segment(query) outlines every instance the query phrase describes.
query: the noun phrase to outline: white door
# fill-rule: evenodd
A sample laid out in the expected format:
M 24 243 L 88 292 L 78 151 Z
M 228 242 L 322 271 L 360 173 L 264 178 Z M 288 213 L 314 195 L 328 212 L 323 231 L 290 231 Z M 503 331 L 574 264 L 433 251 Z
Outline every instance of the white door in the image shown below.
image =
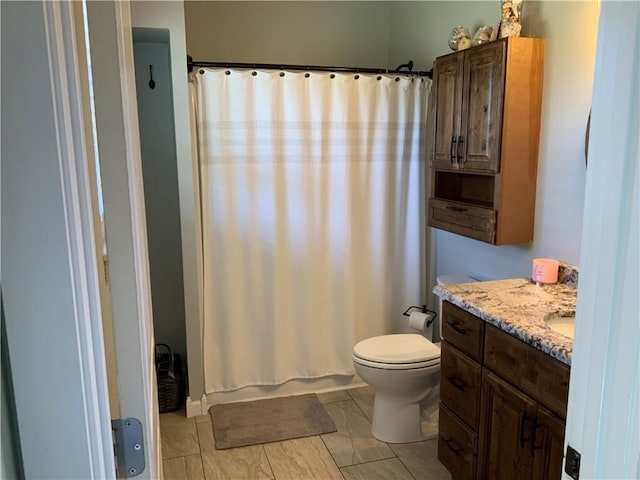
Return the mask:
M 640 2 L 602 2 L 598 34 L 582 240 L 576 324 L 565 442 L 581 453 L 580 478 L 615 479 L 640 478 L 640 303 L 639 297 L 640 243 L 639 239 L 640 207 Z
M 20 446 L 25 477 L 36 479 L 115 478 L 101 307 L 99 259 L 102 255 L 97 245 L 100 228 L 96 221 L 95 170 L 86 145 L 91 145 L 82 98 L 81 63 L 77 46 L 86 39 L 76 35 L 72 2 L 2 2 L 2 126 L 2 291 Z M 129 3 L 108 1 L 86 3 L 94 74 L 95 116 L 109 251 L 114 343 L 117 365 L 120 416 L 138 418 L 143 424 L 146 468 L 138 478 L 161 478 L 158 422 L 153 361 L 153 340 L 136 110 Z

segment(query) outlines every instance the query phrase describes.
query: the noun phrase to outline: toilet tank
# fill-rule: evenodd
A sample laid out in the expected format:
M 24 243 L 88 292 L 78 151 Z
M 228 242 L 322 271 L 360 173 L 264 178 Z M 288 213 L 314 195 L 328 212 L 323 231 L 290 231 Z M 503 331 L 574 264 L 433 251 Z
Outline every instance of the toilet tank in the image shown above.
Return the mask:
M 447 274 L 443 275 L 437 276 L 436 280 L 438 285 L 451 285 L 455 284 L 468 283 L 478 281 L 471 277 L 463 275 L 457 274 Z M 439 307 L 438 316 L 439 314 L 438 329 L 438 333 L 440 340 L 442 337 L 442 299 L 440 299 L 438 303 Z

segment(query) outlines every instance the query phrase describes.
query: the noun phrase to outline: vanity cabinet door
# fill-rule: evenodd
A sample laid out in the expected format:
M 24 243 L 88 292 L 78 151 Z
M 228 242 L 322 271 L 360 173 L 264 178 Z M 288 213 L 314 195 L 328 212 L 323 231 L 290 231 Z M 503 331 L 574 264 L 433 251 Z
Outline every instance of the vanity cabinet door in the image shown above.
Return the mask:
M 536 402 L 489 371 L 484 369 L 481 406 L 481 414 L 480 447 L 478 461 L 478 478 L 497 480 L 527 480 L 532 478 L 533 459 L 531 453 L 532 428 L 534 424 L 537 406 Z
M 534 472 L 533 476 L 534 480 L 554 480 L 562 478 L 562 469 L 564 453 L 564 445 L 565 423 L 544 407 L 538 406 L 538 411 L 535 429 L 533 437 L 534 446 L 532 453 L 534 460 Z
M 462 87 L 463 77 L 462 72 L 463 54 L 453 54 L 436 60 L 434 66 L 434 94 L 433 111 L 434 133 L 434 150 L 432 160 L 432 166 L 447 169 L 457 168 L 457 140 L 460 133 L 460 116 L 462 105 Z

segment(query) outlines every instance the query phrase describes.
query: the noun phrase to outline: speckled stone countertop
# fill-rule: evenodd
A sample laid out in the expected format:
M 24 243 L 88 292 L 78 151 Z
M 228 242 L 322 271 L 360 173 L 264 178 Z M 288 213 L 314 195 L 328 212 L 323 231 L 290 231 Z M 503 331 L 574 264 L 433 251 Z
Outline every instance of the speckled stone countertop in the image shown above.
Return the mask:
M 545 320 L 549 315 L 570 316 L 575 314 L 577 291 L 573 286 L 566 284 L 558 284 L 538 286 L 526 278 L 470 283 L 454 285 L 438 286 L 434 287 L 434 293 L 444 300 L 448 301 L 506 332 L 511 334 L 565 364 L 570 365 L 573 345 L 572 339 L 556 332 L 546 325 Z

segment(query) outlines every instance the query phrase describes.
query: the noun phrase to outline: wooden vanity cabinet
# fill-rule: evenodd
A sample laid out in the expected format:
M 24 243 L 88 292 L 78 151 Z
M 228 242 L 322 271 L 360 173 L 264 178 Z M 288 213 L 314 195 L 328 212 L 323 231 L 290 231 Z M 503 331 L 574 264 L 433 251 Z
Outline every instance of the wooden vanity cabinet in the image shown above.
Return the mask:
M 530 242 L 533 237 L 533 228 L 542 91 L 544 40 L 518 37 L 502 39 L 438 58 L 434 61 L 432 113 L 433 117 L 432 194 L 429 203 L 429 222 L 430 226 L 498 245 Z
M 438 458 L 451 473 L 454 479 L 560 479 L 563 456 L 563 445 L 569 378 L 569 367 L 448 302 L 444 302 L 442 315 L 443 327 L 443 339 L 441 360 L 440 419 Z

